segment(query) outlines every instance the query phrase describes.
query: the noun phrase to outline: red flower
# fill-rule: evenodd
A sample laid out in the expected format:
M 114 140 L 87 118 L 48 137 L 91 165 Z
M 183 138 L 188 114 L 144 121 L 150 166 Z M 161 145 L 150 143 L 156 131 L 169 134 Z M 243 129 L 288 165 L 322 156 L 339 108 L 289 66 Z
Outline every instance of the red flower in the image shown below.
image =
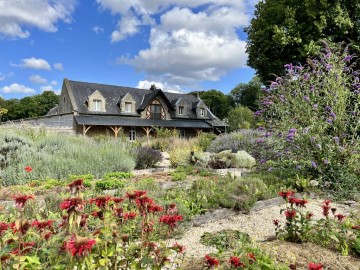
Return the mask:
M 329 205 L 331 202 L 331 200 L 324 200 L 324 204 L 328 206 L 329 206 Z
M 182 220 L 184 218 L 180 215 L 164 215 L 159 218 L 160 222 L 167 224 L 171 229 L 175 228 L 177 226 L 177 222 Z
M 72 235 L 68 242 L 66 243 L 66 247 L 69 252 L 70 252 L 72 256 L 76 256 L 80 257 L 85 256 L 90 252 L 93 246 L 96 242 L 94 239 L 90 239 L 85 237 L 81 237 L 76 235 Z
M 40 231 L 42 231 L 47 228 L 51 229 L 52 227 L 53 220 L 52 222 L 52 220 L 42 221 L 38 221 L 36 220 L 31 223 L 31 226 L 36 228 Z
M 156 205 L 148 205 L 148 212 L 153 213 L 158 212 L 160 212 L 164 209 L 160 206 Z
M 305 207 L 305 204 L 309 203 L 308 202 L 308 201 L 304 199 L 300 199 L 293 197 L 292 197 L 288 199 L 290 204 L 292 205 L 294 204 L 298 207 Z
M 112 197 L 111 200 L 116 203 L 120 203 L 124 201 L 124 198 L 118 197 Z
M 219 261 L 215 258 L 211 257 L 208 255 L 205 256 L 206 263 L 208 267 L 218 266 L 219 265 Z
M 9 225 L 5 223 L 1 222 L 0 223 L 0 236 L 2 236 L 5 231 L 9 228 Z
M 126 196 L 129 200 L 133 200 L 139 197 L 146 195 L 146 191 L 145 191 L 137 190 L 139 191 L 127 192 L 126 191 Z
M 294 219 L 292 218 L 296 217 L 297 213 L 296 210 L 290 209 L 288 210 L 286 210 L 285 213 L 286 218 L 290 219 Z
M 311 262 L 309 263 L 308 264 L 308 270 L 321 270 L 323 269 L 323 265 L 319 263 Z
M 229 262 L 230 263 L 232 267 L 237 267 L 235 268 L 241 267 L 245 267 L 245 265 L 243 262 L 242 263 L 240 258 L 235 256 L 231 256 Z
M 146 213 L 147 209 L 154 204 L 154 200 L 144 195 L 139 197 L 138 197 L 135 202 L 141 214 L 142 212 L 142 214 Z
M 103 211 L 94 211 L 90 214 L 94 217 L 96 217 L 100 219 L 100 220 L 104 220 L 104 218 Z
M 184 253 L 184 252 L 186 248 L 182 245 L 181 245 L 176 242 L 171 249 L 172 249 L 178 253 Z
M 33 170 L 31 166 L 27 166 L 24 168 L 27 173 L 33 172 L 31 171 Z
M 340 214 L 335 215 L 335 217 L 340 221 L 344 220 L 346 217 L 347 216 Z
M 275 226 L 279 226 L 279 220 L 275 219 L 274 221 L 273 219 L 273 223 Z
M 309 211 L 306 215 L 306 219 L 310 220 L 314 214 L 310 212 Z
M 90 203 L 95 203 L 97 207 L 102 208 L 104 208 L 111 198 L 112 197 L 106 196 L 100 196 L 93 199 L 90 199 Z
M 327 204 L 326 204 L 321 206 L 323 209 L 323 215 L 326 217 L 328 217 L 330 208 L 332 207 Z
M 178 214 L 178 210 L 175 203 L 171 203 L 169 206 L 169 207 L 166 212 L 167 212 L 167 214 L 173 215 Z
M 70 188 L 70 192 L 72 192 L 73 193 L 78 191 L 84 189 L 83 181 L 85 180 L 82 179 L 79 179 L 75 180 L 67 186 Z
M 30 195 L 20 195 L 16 196 L 13 196 L 14 200 L 15 198 L 15 203 L 16 207 L 21 208 L 24 206 L 27 201 L 27 200 L 32 199 L 34 199 L 34 196 Z
M 53 233 L 49 232 L 45 234 L 44 237 L 45 240 L 49 240 L 52 234 Z
M 360 230 L 360 225 L 355 225 L 351 227 L 352 229 L 356 230 Z
M 115 216 L 118 217 L 122 217 L 123 215 L 123 208 L 116 208 L 114 209 L 115 213 Z
M 74 210 L 77 211 L 82 211 L 84 208 L 86 203 L 87 202 L 78 197 L 74 197 L 76 198 L 71 198 L 67 199 L 60 203 L 60 208 L 63 210 L 67 210 L 68 214 L 69 213 Z
M 29 242 L 27 243 L 20 243 L 20 248 L 18 248 L 10 252 L 11 254 L 18 255 L 23 255 L 30 251 L 35 245 L 35 242 Z
M 31 226 L 30 222 L 27 221 L 22 219 L 19 219 L 14 222 L 10 224 L 11 227 L 14 233 L 19 232 L 24 235 L 28 231 Z
M 83 228 L 86 226 L 87 220 L 89 216 L 88 214 L 83 214 L 82 213 L 81 218 L 79 225 L 82 229 Z
M 256 258 L 254 253 L 248 253 L 245 255 L 249 258 L 249 262 L 250 264 L 256 261 Z
M 123 216 L 125 220 L 134 219 L 135 219 L 135 218 L 137 215 L 137 213 L 135 212 L 125 212 Z
M 291 196 L 295 194 L 295 192 L 291 190 L 287 191 L 280 191 L 278 194 L 279 196 L 285 199 L 287 199 Z

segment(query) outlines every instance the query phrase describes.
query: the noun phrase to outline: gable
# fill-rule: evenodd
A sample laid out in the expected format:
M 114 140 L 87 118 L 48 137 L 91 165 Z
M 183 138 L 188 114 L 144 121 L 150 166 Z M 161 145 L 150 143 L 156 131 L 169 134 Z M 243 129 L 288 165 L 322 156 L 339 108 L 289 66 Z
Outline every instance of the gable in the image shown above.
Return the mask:
M 89 95 L 87 102 L 88 109 L 89 111 L 98 112 L 105 112 L 106 110 L 106 100 L 99 90 L 95 90 L 91 95 Z

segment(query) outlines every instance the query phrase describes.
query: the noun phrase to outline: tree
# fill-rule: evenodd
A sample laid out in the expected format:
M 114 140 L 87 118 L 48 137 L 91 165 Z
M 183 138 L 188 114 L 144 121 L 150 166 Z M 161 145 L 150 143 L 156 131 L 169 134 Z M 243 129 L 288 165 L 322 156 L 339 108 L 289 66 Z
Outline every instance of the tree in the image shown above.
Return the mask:
M 242 106 L 238 106 L 238 107 L 231 109 L 228 114 L 228 123 L 230 127 L 230 131 L 234 131 L 240 129 L 249 129 L 254 127 L 255 126 L 255 122 L 254 115 L 253 111 L 248 108 L 249 107 Z
M 236 86 L 230 93 L 229 96 L 231 96 L 234 102 L 237 106 L 240 105 L 245 106 L 254 111 L 258 110 L 258 103 L 260 96 L 262 84 L 259 78 L 260 77 L 255 77 L 248 83 L 241 83 Z
M 0 123 L 2 119 L 2 116 L 6 114 L 8 111 L 5 107 L 4 104 L 5 106 L 5 101 L 4 99 L 0 97 Z
M 352 53 L 360 53 L 360 2 L 351 0 L 268 0 L 266 1 L 260 1 L 256 6 L 255 15 L 250 25 L 245 31 L 248 35 L 248 39 L 247 52 L 249 56 L 247 64 L 255 69 L 263 82 L 267 83 L 275 78 L 273 74 L 280 76 L 285 75 L 283 68 L 285 64 L 293 63 L 298 64 L 305 64 L 307 58 L 317 55 L 320 52 L 321 46 L 320 40 L 325 40 L 336 43 L 345 41 L 347 43 L 352 42 Z
M 230 108 L 229 103 L 227 96 L 223 93 L 217 90 L 211 89 L 213 90 L 206 91 L 201 94 L 200 97 L 206 104 L 211 111 L 218 117 L 222 119 L 226 116 Z

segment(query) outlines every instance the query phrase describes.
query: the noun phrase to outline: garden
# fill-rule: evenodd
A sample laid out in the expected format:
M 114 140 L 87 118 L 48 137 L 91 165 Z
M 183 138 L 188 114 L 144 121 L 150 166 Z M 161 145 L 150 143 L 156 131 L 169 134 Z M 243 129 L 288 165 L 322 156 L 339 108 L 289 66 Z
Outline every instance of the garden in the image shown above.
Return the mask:
M 359 72 L 352 69 L 356 57 L 349 55 L 346 47 L 333 47 L 325 44 L 322 54 L 305 66 L 285 65 L 286 75 L 275 79 L 262 93 L 261 109 L 254 113 L 258 129 L 243 129 L 219 136 L 203 133 L 196 138 L 183 139 L 167 129 L 157 129 L 155 139 L 138 138 L 137 142 L 130 143 L 122 136 L 116 139 L 103 136 L 91 137 L 52 134 L 45 130 L 26 127 L 0 127 L 0 269 L 257 269 L 360 269 L 360 173 L 359 169 L 360 149 L 359 137 L 360 95 Z M 155 168 L 164 162 L 164 152 L 168 153 L 168 167 Z

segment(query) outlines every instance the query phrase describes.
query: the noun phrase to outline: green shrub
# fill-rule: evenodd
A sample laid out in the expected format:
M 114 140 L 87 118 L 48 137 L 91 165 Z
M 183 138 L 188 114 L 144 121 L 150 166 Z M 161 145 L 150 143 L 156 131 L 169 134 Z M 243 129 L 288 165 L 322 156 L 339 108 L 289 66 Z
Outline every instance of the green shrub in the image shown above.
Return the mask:
M 250 236 L 246 233 L 235 230 L 226 229 L 220 231 L 209 233 L 210 232 L 206 232 L 201 236 L 200 243 L 201 243 L 206 246 L 214 246 L 220 251 L 235 249 L 239 244 L 239 242 L 243 243 L 241 244 L 250 243 Z
M 67 179 L 68 179 L 69 182 L 71 182 L 78 179 L 83 179 L 84 181 L 86 180 L 90 180 L 90 181 L 95 179 L 95 176 L 92 174 L 88 174 L 76 175 L 70 174 Z
M 133 177 L 133 174 L 129 172 L 108 172 L 110 173 L 105 173 L 103 177 L 104 180 L 111 178 L 122 179 L 130 178 Z
M 254 158 L 245 151 L 241 150 L 234 154 L 235 158 L 236 164 L 235 164 L 237 168 L 251 168 L 256 165 L 256 163 L 255 158 Z
M 172 148 L 169 153 L 170 157 L 170 162 L 172 167 L 182 166 L 186 166 L 190 164 L 191 156 L 191 148 L 190 146 L 182 145 L 181 146 Z
M 216 139 L 218 137 L 213 133 L 201 133 L 198 138 L 198 142 L 199 146 L 200 147 L 202 151 L 206 151 L 210 145 L 212 141 Z
M 188 175 L 184 172 L 176 172 L 176 171 L 169 174 L 172 176 L 172 181 L 181 181 L 186 180 L 187 176 Z
M 126 183 L 122 180 L 121 180 L 114 178 L 109 178 L 106 180 L 100 180 L 95 183 L 95 189 L 99 191 L 100 190 L 106 190 L 115 189 L 124 188 Z
M 158 150 L 152 148 L 146 147 L 139 147 L 135 149 L 136 163 L 136 169 L 144 169 L 153 167 L 156 163 L 161 162 L 163 158 L 161 152 Z

